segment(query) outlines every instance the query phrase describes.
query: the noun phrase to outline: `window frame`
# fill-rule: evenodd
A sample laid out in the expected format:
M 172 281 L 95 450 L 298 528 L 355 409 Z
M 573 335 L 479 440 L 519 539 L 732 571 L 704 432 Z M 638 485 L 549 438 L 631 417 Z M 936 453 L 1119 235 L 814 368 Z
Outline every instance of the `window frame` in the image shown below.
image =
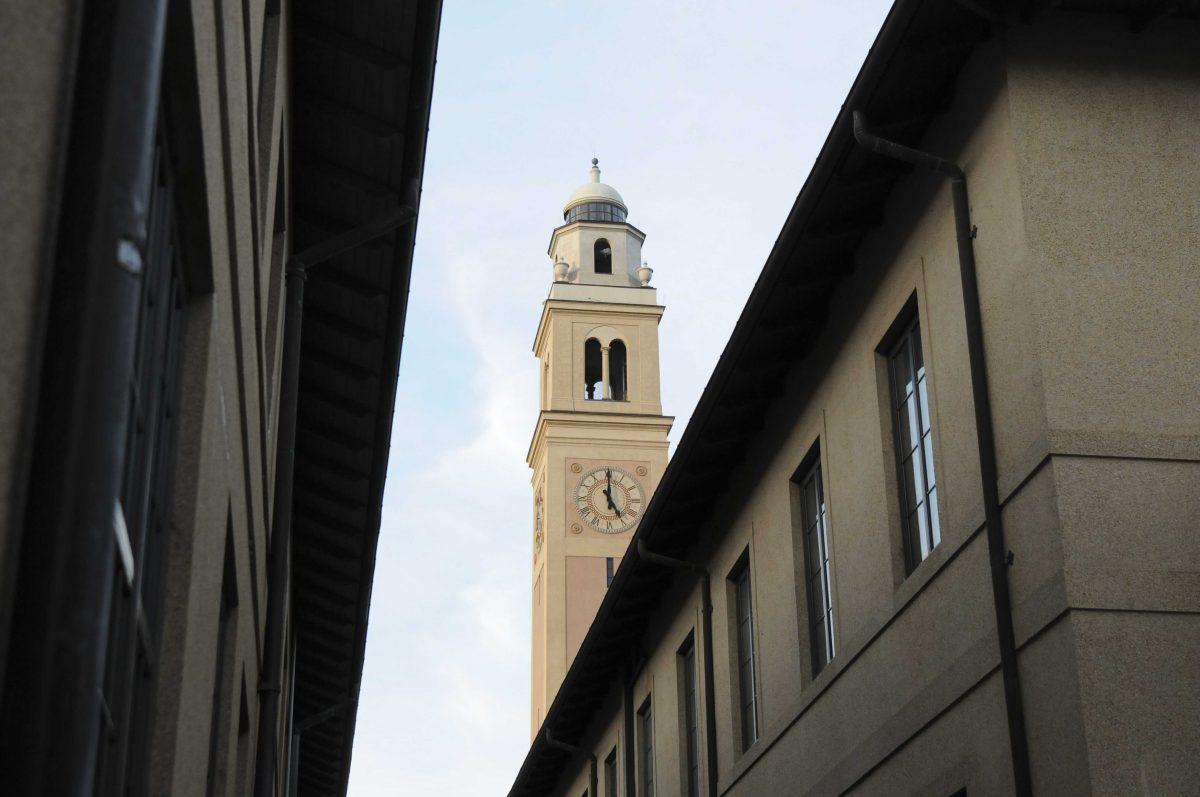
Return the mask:
M 726 577 L 730 586 L 731 629 L 734 678 L 734 692 L 740 748 L 740 752 L 744 753 L 757 742 L 760 736 L 760 697 L 757 686 L 757 655 L 755 635 L 753 584 L 748 547 Z
M 920 314 L 914 296 L 894 322 L 879 350 L 885 361 L 888 418 L 891 429 L 905 578 L 912 574 L 941 542 L 940 513 L 938 505 L 938 488 L 929 393 L 929 370 L 924 353 Z M 906 450 L 902 435 L 905 428 L 915 428 L 919 440 Z M 902 375 L 897 369 L 901 359 L 910 379 L 901 389 L 898 382 Z M 910 506 L 910 480 L 913 484 L 912 496 L 923 496 Z M 916 463 L 916 470 L 909 464 Z
M 677 652 L 678 669 L 680 737 L 683 749 L 680 759 L 681 769 L 681 782 L 688 797 L 699 797 L 701 782 L 700 725 L 698 661 L 695 640 L 695 631 L 693 628 Z
M 637 761 L 638 789 L 639 797 L 654 797 L 655 791 L 655 765 L 653 729 L 653 711 L 652 696 L 648 694 L 637 711 Z
M 605 778 L 604 791 L 605 797 L 618 797 L 619 793 L 619 773 L 617 753 L 617 746 L 614 746 L 604 761 L 604 768 Z
M 815 678 L 836 656 L 836 637 L 832 558 L 828 512 L 820 445 L 818 440 L 792 477 L 796 498 L 797 521 L 795 527 L 799 538 L 796 542 L 803 565 L 802 580 L 804 585 L 808 643 L 810 655 L 811 677 Z M 818 578 L 821 591 L 820 606 L 814 593 L 814 583 Z M 811 483 L 815 487 L 811 499 L 808 487 Z M 814 551 L 820 559 L 819 563 L 814 562 Z M 809 505 L 814 497 L 816 505 Z

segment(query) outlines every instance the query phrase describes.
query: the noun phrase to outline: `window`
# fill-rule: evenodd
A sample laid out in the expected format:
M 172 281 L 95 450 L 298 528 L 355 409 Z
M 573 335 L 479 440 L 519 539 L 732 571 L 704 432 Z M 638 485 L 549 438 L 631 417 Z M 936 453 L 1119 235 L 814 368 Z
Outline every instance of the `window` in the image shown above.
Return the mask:
M 604 791 L 605 797 L 617 797 L 618 793 L 618 784 L 617 751 L 615 746 L 604 761 Z
M 586 341 L 584 355 L 584 392 L 586 400 L 594 400 L 603 398 L 601 386 L 601 395 L 596 395 L 597 386 L 601 385 L 602 379 L 602 356 L 600 342 L 592 337 Z
M 807 599 L 809 643 L 811 648 L 812 674 L 814 678 L 835 655 L 835 646 L 830 568 L 828 522 L 822 481 L 819 448 L 809 455 L 810 464 L 802 467 L 798 481 L 800 504 L 800 516 Z
M 611 586 L 615 571 L 614 562 L 614 557 L 606 557 L 606 587 Z
M 129 393 L 127 437 L 119 505 L 113 510 L 120 541 L 113 566 L 116 574 L 109 600 L 110 621 L 102 693 L 106 730 L 101 737 L 94 788 L 99 793 L 139 792 L 148 777 L 154 686 L 157 673 L 171 496 L 171 476 L 178 422 L 178 396 L 186 298 L 176 236 L 173 176 L 161 124 L 153 159 L 152 183 L 148 199 L 147 232 L 132 382 Z
M 594 245 L 594 270 L 596 274 L 612 274 L 612 253 L 610 245 L 606 239 L 601 238 L 596 241 Z
M 649 696 L 637 713 L 638 722 L 637 726 L 638 730 L 640 777 L 639 776 L 640 790 L 639 797 L 654 797 L 654 755 L 652 710 L 651 701 Z
M 577 205 L 564 212 L 564 222 L 568 224 L 577 221 L 593 221 L 619 223 L 626 221 L 626 211 L 616 204 L 605 202 L 590 202 Z
M 699 727 L 698 706 L 698 686 L 694 632 L 688 638 L 679 652 L 681 724 L 683 741 L 685 749 L 683 759 L 684 766 L 683 779 L 688 797 L 699 797 L 700 791 Z
M 894 439 L 898 470 L 898 483 L 907 572 L 912 572 L 940 542 L 940 529 L 925 367 L 923 360 L 919 322 L 915 316 L 902 329 L 888 354 L 891 405 Z
M 737 667 L 741 748 L 743 752 L 757 740 L 758 728 L 753 618 L 750 567 L 747 553 L 730 578 L 733 587 L 735 612 L 737 655 L 736 661 Z
M 233 532 L 231 522 L 227 528 L 222 586 L 220 593 L 212 691 L 206 794 L 211 795 L 224 794 L 228 783 L 229 748 L 228 731 L 231 723 L 233 702 L 232 693 L 236 681 L 234 667 L 237 624 L 237 594 L 235 561 L 232 543 Z
M 627 367 L 627 352 L 625 344 L 619 340 L 613 340 L 609 348 L 609 377 L 611 399 L 621 401 L 627 400 L 627 381 L 626 377 Z

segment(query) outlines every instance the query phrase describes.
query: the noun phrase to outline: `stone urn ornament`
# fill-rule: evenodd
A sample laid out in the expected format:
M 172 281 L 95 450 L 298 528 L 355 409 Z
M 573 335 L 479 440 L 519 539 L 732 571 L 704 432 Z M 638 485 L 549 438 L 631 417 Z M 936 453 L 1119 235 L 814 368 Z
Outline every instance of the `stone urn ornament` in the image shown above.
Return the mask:
M 647 287 L 651 279 L 654 270 L 648 266 L 648 262 L 644 262 L 637 272 L 637 276 L 642 286 Z
M 563 282 L 565 281 L 569 271 L 569 264 L 565 261 L 557 257 L 553 265 L 553 270 L 554 280 L 557 282 Z

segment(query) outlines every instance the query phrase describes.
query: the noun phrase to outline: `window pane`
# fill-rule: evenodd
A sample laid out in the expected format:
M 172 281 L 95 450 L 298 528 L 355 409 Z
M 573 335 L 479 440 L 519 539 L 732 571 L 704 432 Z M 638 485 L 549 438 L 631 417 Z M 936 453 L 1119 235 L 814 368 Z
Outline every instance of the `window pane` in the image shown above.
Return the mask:
M 806 572 L 810 578 L 819 572 L 823 558 L 820 546 L 820 533 L 818 528 L 814 527 L 805 532 L 805 542 Z
M 928 402 L 927 381 L 922 374 L 919 380 L 919 393 L 921 422 L 921 429 L 923 433 L 930 431 L 930 418 Z
M 907 513 L 917 506 L 918 502 L 915 480 L 917 475 L 913 471 L 913 457 L 909 457 L 900 464 L 900 474 L 901 482 L 899 486 L 901 491 L 901 508 L 903 512 Z
M 940 534 L 940 522 L 937 505 L 937 491 L 935 487 L 929 491 L 927 505 L 930 516 L 930 524 L 933 542 L 934 546 L 938 545 L 941 539 Z
M 816 665 L 814 669 L 819 672 L 820 667 L 827 663 L 826 651 L 827 641 L 825 633 L 825 624 L 822 617 L 822 621 L 815 625 L 812 632 L 814 636 L 811 641 L 813 651 L 814 659 Z
M 805 526 L 811 528 L 817 521 L 818 510 L 819 506 L 818 489 L 818 479 L 815 474 L 809 476 L 804 484 L 803 492 L 804 518 Z
M 907 341 L 898 346 L 892 357 L 891 364 L 893 377 L 894 407 L 912 392 L 910 364 Z
M 911 398 L 903 401 L 898 412 L 899 456 L 908 456 L 915 448 L 921 436 L 921 424 L 917 412 L 917 403 Z

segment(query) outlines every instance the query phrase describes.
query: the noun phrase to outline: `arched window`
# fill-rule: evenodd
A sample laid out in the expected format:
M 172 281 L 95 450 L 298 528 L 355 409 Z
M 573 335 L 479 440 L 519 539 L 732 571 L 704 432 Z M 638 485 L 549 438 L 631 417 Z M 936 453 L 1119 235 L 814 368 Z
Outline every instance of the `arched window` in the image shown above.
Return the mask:
M 587 400 L 597 400 L 603 398 L 602 381 L 602 358 L 600 342 L 594 338 L 590 338 L 585 342 L 584 361 L 584 395 Z M 600 394 L 597 396 L 597 388 L 600 388 Z
M 610 245 L 606 239 L 601 238 L 596 241 L 594 245 L 594 269 L 596 274 L 612 274 L 612 253 Z
M 627 353 L 625 344 L 619 340 L 615 340 L 610 344 L 609 353 L 609 377 L 612 399 L 622 401 L 627 400 Z

